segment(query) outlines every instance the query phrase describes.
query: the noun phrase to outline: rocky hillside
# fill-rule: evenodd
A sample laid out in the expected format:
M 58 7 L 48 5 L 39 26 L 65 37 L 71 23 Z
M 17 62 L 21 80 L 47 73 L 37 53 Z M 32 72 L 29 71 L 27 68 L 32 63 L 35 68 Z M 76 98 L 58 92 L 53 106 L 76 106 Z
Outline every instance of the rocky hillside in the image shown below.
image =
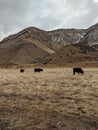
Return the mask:
M 31 27 L 26 29 L 16 34 L 10 36 L 6 38 L 2 41 L 1 40 L 0 49 L 0 55 L 2 55 L 2 57 L 0 57 L 0 65 L 9 65 L 26 64 L 40 63 L 46 63 L 48 60 L 48 56 L 56 52 L 56 50 L 60 48 L 60 46 L 53 41 L 52 40 L 50 36 L 43 30 L 42 30 L 35 28 Z
M 71 45 L 67 45 L 61 48 L 62 49 L 57 50 L 57 52 L 51 56 L 50 57 L 51 60 L 49 61 L 49 65 L 54 66 L 52 65 L 61 66 L 65 66 L 70 67 L 74 66 L 75 68 L 75 66 L 84 67 L 98 67 L 98 48 L 95 48 L 97 49 L 91 47 L 85 46 Z
M 12 41 L 16 41 L 14 42 L 22 40 L 21 41 L 23 40 L 31 42 L 32 40 L 32 42 L 37 41 L 38 41 L 44 45 L 45 45 L 51 49 L 55 50 L 59 48 L 59 46 L 54 42 L 53 41 L 49 35 L 48 35 L 46 31 L 33 27 L 28 27 L 30 28 L 27 28 L 16 34 L 10 36 L 1 41 L 1 43 L 11 43 Z
M 60 29 L 48 32 L 48 33 L 51 37 L 52 40 L 59 44 L 63 46 L 66 45 L 66 41 L 68 43 L 74 44 L 78 44 L 80 43 L 84 45 L 91 46 L 98 44 L 98 23 L 94 25 L 89 28 L 84 30 L 85 29 Z
M 69 43 L 72 44 L 77 44 L 78 43 L 83 39 L 86 34 L 86 30 L 79 29 L 81 30 L 75 29 L 58 29 L 60 30 L 56 30 L 48 32 L 48 33 L 51 37 L 52 40 L 62 46 L 68 45 Z
M 33 64 L 38 63 L 46 65 L 46 64 L 59 65 L 67 65 L 71 64 L 72 66 L 75 62 L 77 64 L 81 62 L 82 60 L 83 65 L 86 65 L 90 63 L 94 63 L 91 65 L 97 65 L 98 59 L 98 53 L 97 55 L 98 48 L 97 43 L 98 45 L 98 24 L 95 25 L 87 29 L 60 29 L 52 31 L 46 31 L 36 28 L 33 27 L 27 28 L 16 34 L 10 36 L 1 41 L 0 46 L 0 56 L 1 54 L 0 61 L 0 65 L 6 65 L 6 66 L 10 65 L 29 64 Z
M 92 26 L 86 30 L 86 33 L 83 38 L 80 42 L 80 44 L 83 44 L 89 46 L 97 46 L 98 44 L 98 24 L 96 24 Z

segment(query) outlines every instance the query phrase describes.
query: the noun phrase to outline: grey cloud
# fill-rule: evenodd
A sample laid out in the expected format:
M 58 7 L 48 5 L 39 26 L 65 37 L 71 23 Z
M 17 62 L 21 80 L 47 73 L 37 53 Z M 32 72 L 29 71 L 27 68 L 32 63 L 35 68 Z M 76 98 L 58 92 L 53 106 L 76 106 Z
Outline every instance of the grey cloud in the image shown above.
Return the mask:
M 26 16 L 28 12 L 27 11 L 29 7 L 30 2 L 27 3 L 26 0 L 10 0 L 4 1 L 6 0 L 1 0 L 0 3 L 0 15 L 1 19 L 0 24 L 5 25 L 2 27 L 7 28 L 11 28 L 11 25 L 13 29 L 13 27 L 18 25 L 19 27 L 19 23 L 21 24 L 24 19 L 25 21 L 25 16 Z
M 97 15 L 98 9 L 98 3 L 93 0 L 51 0 L 0 0 L 0 39 L 10 34 L 12 34 L 25 28 L 30 26 L 34 26 L 38 27 L 42 29 L 49 30 L 60 28 L 87 28 L 95 23 L 98 18 L 98 13 Z

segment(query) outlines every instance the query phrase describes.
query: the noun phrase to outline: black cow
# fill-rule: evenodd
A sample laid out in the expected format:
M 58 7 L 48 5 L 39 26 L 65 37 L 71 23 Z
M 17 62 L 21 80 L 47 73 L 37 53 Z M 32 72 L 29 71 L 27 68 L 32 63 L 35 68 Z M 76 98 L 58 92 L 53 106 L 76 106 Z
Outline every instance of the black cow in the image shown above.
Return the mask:
M 80 74 L 78 73 L 84 74 L 84 72 L 82 68 L 73 68 L 73 72 L 74 76 L 76 72 L 77 73 Z
M 20 69 L 20 73 L 24 73 L 25 69 Z
M 41 72 L 42 71 L 43 73 L 43 69 L 39 68 L 35 68 L 34 70 L 35 74 L 37 72 Z

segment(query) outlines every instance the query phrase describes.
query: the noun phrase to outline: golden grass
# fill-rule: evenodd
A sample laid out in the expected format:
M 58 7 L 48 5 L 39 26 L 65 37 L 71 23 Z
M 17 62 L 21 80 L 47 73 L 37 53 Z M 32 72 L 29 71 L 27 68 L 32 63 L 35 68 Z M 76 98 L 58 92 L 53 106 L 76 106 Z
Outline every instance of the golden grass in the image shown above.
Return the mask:
M 72 69 L 70 68 L 46 68 L 45 67 L 44 72 L 39 73 L 35 73 L 33 72 L 33 68 L 27 68 L 24 73 L 20 73 L 18 69 L 0 69 L 0 130 L 97 130 L 98 128 L 98 69 L 96 68 L 84 68 L 85 74 L 83 75 L 77 75 L 79 74 L 73 75 L 72 73 Z

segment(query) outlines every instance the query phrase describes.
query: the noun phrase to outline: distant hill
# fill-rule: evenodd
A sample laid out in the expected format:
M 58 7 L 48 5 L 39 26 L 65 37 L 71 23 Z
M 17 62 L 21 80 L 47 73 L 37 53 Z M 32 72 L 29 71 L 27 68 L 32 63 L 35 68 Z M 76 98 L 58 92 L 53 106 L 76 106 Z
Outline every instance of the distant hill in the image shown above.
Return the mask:
M 2 55 L 2 57 L 0 57 L 0 64 L 3 65 L 9 65 L 26 64 L 32 64 L 38 62 L 43 62 L 43 63 L 48 61 L 48 56 L 56 52 L 56 50 L 60 48 L 60 46 L 53 41 L 52 40 L 50 36 L 45 31 L 35 28 L 31 27 L 26 29 L 16 34 L 10 36 L 6 38 L 1 42 L 0 47 L 0 55 Z
M 96 49 L 91 47 L 85 46 L 72 45 L 69 45 L 65 46 L 58 50 L 57 51 L 56 53 L 52 55 L 50 59 L 51 59 L 49 63 L 50 63 L 51 66 L 55 65 L 58 66 L 75 67 L 75 66 L 80 67 L 97 67 L 98 65 L 98 51 L 97 47 Z
M 53 65 L 62 66 L 77 66 L 75 65 L 82 66 L 97 66 L 98 64 L 98 24 L 96 24 L 91 27 L 87 29 L 60 29 L 52 31 L 46 31 L 33 27 L 31 27 L 27 28 L 16 34 L 9 36 L 1 41 L 0 44 L 0 65 L 7 66 L 13 65 L 32 64 L 37 64 L 50 65 L 55 66 Z

